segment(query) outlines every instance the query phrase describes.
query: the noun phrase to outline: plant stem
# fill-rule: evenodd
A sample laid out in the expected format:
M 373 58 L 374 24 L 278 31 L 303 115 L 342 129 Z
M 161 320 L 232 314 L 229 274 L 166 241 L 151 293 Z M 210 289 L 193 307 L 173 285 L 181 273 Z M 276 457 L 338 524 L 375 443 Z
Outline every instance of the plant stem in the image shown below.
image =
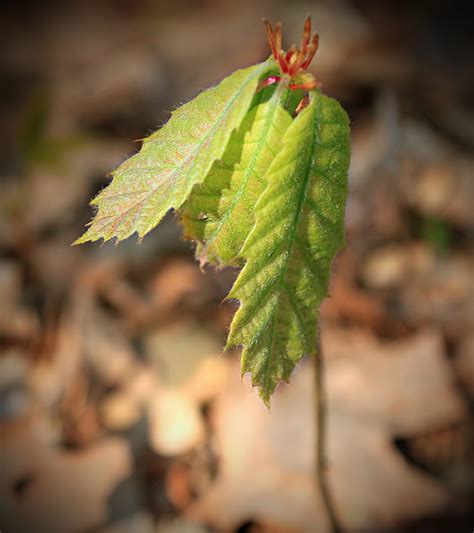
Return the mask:
M 315 466 L 316 484 L 319 489 L 324 507 L 326 511 L 332 533 L 341 533 L 341 528 L 339 524 L 330 492 L 327 480 L 327 463 L 326 459 L 327 431 L 326 419 L 327 413 L 327 406 L 324 385 L 324 361 L 322 347 L 320 340 L 320 330 L 318 333 L 318 351 L 314 358 L 315 400 L 316 432 L 315 439 L 316 448 L 315 453 Z

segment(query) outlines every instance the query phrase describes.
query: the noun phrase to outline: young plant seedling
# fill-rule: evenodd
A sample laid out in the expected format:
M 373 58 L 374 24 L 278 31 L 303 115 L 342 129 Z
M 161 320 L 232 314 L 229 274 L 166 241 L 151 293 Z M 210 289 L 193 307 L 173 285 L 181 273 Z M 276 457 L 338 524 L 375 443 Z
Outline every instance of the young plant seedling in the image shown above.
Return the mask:
M 297 362 L 305 355 L 316 355 L 319 307 L 326 294 L 333 257 L 344 244 L 344 215 L 347 192 L 347 175 L 350 156 L 348 117 L 337 101 L 322 94 L 319 83 L 307 70 L 318 48 L 318 34 L 311 35 L 311 19 L 305 21 L 301 44 L 283 51 L 281 25 L 265 24 L 272 55 L 264 62 L 236 72 L 173 112 L 167 124 L 143 141 L 142 149 L 114 171 L 112 182 L 91 201 L 97 212 L 87 230 L 75 243 L 113 239 L 120 241 L 136 233 L 140 240 L 157 225 L 168 211 L 174 210 L 180 215 L 186 238 L 194 240 L 200 263 L 243 268 L 227 298 L 236 299 L 241 303 L 231 325 L 226 347 L 242 345 L 242 373 L 250 372 L 261 397 L 267 405 L 278 383 L 288 379 Z

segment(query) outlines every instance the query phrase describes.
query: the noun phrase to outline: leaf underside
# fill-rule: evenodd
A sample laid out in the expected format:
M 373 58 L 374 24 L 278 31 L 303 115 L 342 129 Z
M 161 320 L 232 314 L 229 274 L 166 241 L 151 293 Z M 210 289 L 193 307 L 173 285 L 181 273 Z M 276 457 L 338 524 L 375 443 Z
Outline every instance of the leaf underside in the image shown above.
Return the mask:
M 188 197 L 194 185 L 203 181 L 215 160 L 221 157 L 232 133 L 241 123 L 251 103 L 260 78 L 272 68 L 273 63 L 268 61 L 251 67 L 237 71 L 223 80 L 219 85 L 205 91 L 188 103 L 174 111 L 168 123 L 159 130 L 144 140 L 141 150 L 114 171 L 111 183 L 90 202 L 98 210 L 88 229 L 74 244 L 102 239 L 106 241 L 115 237 L 119 242 L 136 232 L 140 238 L 153 229 L 170 209 L 179 209 Z
M 288 379 L 296 363 L 305 355 L 315 355 L 319 307 L 327 292 L 331 263 L 335 254 L 344 244 L 344 216 L 347 191 L 347 174 L 350 156 L 349 139 L 349 122 L 346 114 L 335 100 L 314 91 L 310 104 L 293 121 L 283 137 L 281 150 L 272 162 L 265 179 L 268 184 L 255 207 L 256 223 L 244 244 L 241 254 L 246 262 L 228 297 L 240 300 L 240 306 L 231 325 L 227 346 L 243 345 L 242 373 L 251 372 L 253 385 L 258 386 L 260 395 L 267 405 L 278 382 Z
M 239 129 L 233 133 L 222 159 L 215 162 L 204 182 L 195 188 L 182 210 L 182 220 L 186 238 L 198 241 L 197 254 L 201 261 L 219 265 L 242 266 L 242 261 L 238 255 L 243 244 L 255 223 L 254 207 L 266 186 L 265 175 L 271 163 L 281 148 L 283 135 L 292 122 L 291 116 L 284 107 L 290 92 L 279 85 L 276 89 L 272 86 L 256 94 L 251 108 L 245 117 Z

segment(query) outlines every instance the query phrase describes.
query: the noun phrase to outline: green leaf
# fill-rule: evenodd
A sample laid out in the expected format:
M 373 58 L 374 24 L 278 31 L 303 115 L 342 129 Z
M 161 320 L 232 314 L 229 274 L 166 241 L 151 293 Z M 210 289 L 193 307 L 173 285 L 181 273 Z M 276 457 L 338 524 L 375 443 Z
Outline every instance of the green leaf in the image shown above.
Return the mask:
M 243 244 L 254 224 L 254 206 L 266 186 L 265 175 L 272 161 L 281 148 L 283 135 L 293 120 L 284 108 L 290 92 L 280 84 L 261 91 L 255 96 L 252 107 L 244 119 L 239 129 L 233 133 L 222 159 L 215 162 L 203 184 L 197 186 L 183 208 L 182 217 L 186 237 L 198 241 L 197 255 L 201 258 L 201 263 L 206 261 L 219 264 L 241 266 L 238 255 Z
M 284 135 L 282 149 L 272 163 L 266 177 L 268 185 L 256 205 L 256 223 L 241 252 L 247 261 L 228 297 L 240 300 L 240 306 L 231 327 L 227 346 L 243 345 L 242 373 L 251 372 L 253 384 L 259 387 L 260 395 L 267 405 L 276 386 L 282 380 L 288 380 L 295 365 L 304 355 L 315 355 L 319 307 L 327 291 L 331 263 L 335 254 L 344 244 L 344 216 L 347 191 L 347 174 L 350 156 L 349 139 L 349 122 L 346 114 L 336 101 L 313 91 L 310 104 L 298 115 Z
M 189 195 L 194 185 L 203 181 L 215 160 L 219 159 L 224 152 L 233 130 L 239 127 L 250 105 L 260 78 L 274 66 L 273 59 L 268 61 L 236 72 L 226 78 L 217 86 L 209 89 L 175 111 L 166 125 L 145 140 L 140 151 L 121 165 L 113 174 L 113 181 L 90 203 L 99 209 L 87 232 L 74 243 L 115 238 L 120 241 L 136 232 L 140 238 L 153 229 L 170 209 L 179 209 Z

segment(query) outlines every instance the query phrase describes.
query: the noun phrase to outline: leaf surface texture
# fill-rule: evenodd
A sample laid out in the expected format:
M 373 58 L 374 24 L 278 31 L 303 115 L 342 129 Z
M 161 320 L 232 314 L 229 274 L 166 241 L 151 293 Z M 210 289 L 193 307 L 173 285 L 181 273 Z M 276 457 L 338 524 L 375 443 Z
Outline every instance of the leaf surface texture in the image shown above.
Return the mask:
M 233 133 L 222 159 L 215 162 L 209 174 L 203 183 L 195 187 L 183 210 L 182 217 L 186 237 L 198 241 L 198 255 L 203 263 L 207 261 L 213 264 L 242 266 L 238 256 L 241 248 L 255 222 L 254 207 L 266 186 L 265 175 L 271 163 L 282 147 L 282 137 L 293 120 L 284 106 L 290 93 L 280 85 L 260 92 L 255 96 L 253 105 L 245 117 L 239 129 Z
M 314 91 L 309 105 L 293 121 L 283 137 L 281 150 L 274 159 L 266 176 L 267 186 L 255 207 L 256 223 L 244 244 L 241 254 L 246 262 L 228 297 L 240 300 L 240 306 L 231 326 L 227 346 L 243 345 L 242 373 L 251 372 L 253 384 L 259 387 L 260 395 L 267 405 L 277 384 L 282 380 L 288 380 L 295 365 L 304 355 L 315 355 L 319 307 L 327 292 L 331 263 L 335 254 L 344 244 L 344 216 L 347 191 L 347 174 L 350 156 L 349 139 L 349 122 L 346 114 L 336 101 Z
M 188 197 L 194 185 L 203 181 L 215 160 L 219 159 L 225 150 L 232 132 L 239 127 L 250 106 L 260 78 L 271 68 L 272 63 L 269 61 L 237 71 L 226 78 L 218 85 L 201 93 L 193 100 L 174 111 L 167 124 L 144 140 L 141 150 L 114 171 L 111 183 L 90 202 L 98 211 L 84 234 L 75 244 L 102 239 L 106 241 L 115 237 L 119 242 L 136 232 L 140 238 L 153 229 L 170 209 L 179 209 Z

